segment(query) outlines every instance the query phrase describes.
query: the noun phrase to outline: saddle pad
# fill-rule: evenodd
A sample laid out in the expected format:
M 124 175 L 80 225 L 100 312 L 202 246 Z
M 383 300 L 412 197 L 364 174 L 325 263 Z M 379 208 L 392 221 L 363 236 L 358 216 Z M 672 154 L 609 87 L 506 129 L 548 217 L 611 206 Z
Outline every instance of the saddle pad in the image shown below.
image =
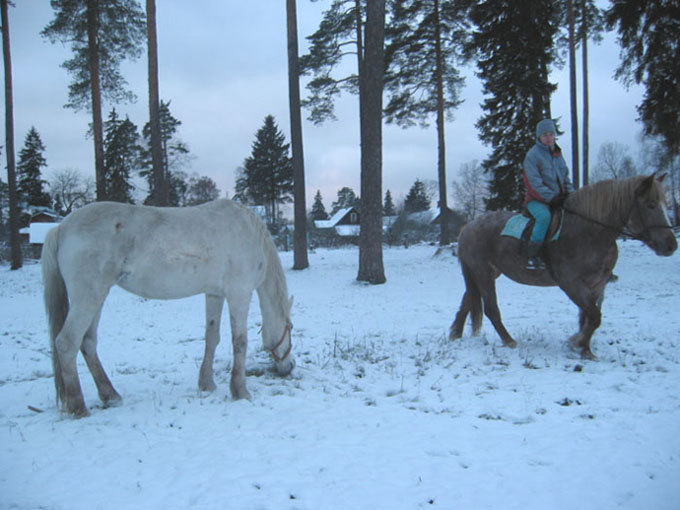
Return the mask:
M 516 214 L 509 218 L 501 232 L 501 236 L 512 237 L 521 240 L 525 229 L 530 221 L 530 219 L 522 214 Z M 561 221 L 555 233 L 550 239 L 550 241 L 554 241 L 558 239 L 561 231 Z
M 521 239 L 522 235 L 530 220 L 529 218 L 521 214 L 517 214 L 510 217 L 501 232 L 501 236 L 505 236 L 512 237 L 517 239 Z

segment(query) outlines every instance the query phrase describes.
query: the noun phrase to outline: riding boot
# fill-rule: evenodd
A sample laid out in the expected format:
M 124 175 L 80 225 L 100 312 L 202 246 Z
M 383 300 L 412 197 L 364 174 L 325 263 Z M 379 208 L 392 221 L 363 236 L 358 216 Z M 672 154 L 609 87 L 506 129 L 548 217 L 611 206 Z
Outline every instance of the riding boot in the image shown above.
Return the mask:
M 526 268 L 532 270 L 540 270 L 545 269 L 545 265 L 543 261 L 539 255 L 542 247 L 542 243 L 530 243 L 527 248 L 528 261 L 527 262 Z

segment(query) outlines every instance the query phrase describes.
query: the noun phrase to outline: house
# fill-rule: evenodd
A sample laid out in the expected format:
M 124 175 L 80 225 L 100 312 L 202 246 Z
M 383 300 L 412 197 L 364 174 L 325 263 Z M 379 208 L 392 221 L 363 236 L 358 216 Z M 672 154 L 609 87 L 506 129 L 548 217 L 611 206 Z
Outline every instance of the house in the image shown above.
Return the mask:
M 358 211 L 355 207 L 339 209 L 329 220 L 315 220 L 314 224 L 317 229 L 324 230 L 324 229 L 328 230 L 333 229 L 340 237 L 358 237 L 360 230 L 360 215 Z
M 35 207 L 31 209 L 31 215 L 28 226 L 20 229 L 20 235 L 23 240 L 33 245 L 42 245 L 46 236 L 47 232 L 63 219 L 60 215 L 53 210 L 45 207 Z

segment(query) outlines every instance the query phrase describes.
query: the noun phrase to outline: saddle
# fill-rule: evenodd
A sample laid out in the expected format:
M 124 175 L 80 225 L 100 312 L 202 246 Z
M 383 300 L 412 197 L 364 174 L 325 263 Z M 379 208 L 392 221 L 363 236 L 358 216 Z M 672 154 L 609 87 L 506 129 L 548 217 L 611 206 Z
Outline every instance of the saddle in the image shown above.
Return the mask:
M 526 244 L 533 227 L 535 219 L 525 210 L 510 217 L 499 235 L 516 238 Z M 546 236 L 546 240 L 550 242 L 558 239 L 561 231 L 565 211 L 561 208 L 551 210 L 551 221 Z

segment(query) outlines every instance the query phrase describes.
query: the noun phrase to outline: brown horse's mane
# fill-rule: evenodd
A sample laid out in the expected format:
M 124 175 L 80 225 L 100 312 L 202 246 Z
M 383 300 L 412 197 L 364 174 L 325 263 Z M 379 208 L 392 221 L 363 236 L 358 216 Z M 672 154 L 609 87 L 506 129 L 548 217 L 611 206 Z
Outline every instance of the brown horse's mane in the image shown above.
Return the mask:
M 621 180 L 616 179 L 600 181 L 579 189 L 570 195 L 565 204 L 565 208 L 569 209 L 595 221 L 606 222 L 612 218 L 620 219 L 625 221 L 632 207 L 636 189 L 647 176 L 637 176 Z M 650 194 L 654 200 L 658 200 L 661 193 L 657 182 L 653 181 L 655 185 L 651 187 Z

